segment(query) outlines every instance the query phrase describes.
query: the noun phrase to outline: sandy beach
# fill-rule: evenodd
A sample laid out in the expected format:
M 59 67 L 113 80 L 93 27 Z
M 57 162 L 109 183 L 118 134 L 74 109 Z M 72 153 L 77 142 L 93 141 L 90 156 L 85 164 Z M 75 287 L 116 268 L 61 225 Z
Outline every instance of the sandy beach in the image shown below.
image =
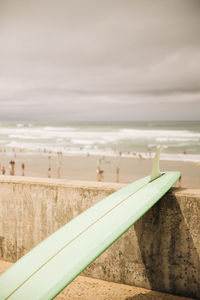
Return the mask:
M 170 300 L 180 300 L 193 299 L 191 298 L 179 297 L 174 295 L 166 294 L 138 287 L 122 284 L 100 280 L 98 279 L 82 276 L 78 276 L 75 280 L 58 295 L 55 299 L 60 300 L 89 300 L 93 299 L 100 300 L 163 300 L 161 299 Z M 0 260 L 0 274 L 10 267 L 12 263 Z
M 122 157 L 107 157 L 103 158 L 98 156 L 63 156 L 61 160 L 61 178 L 72 180 L 82 180 L 97 181 L 97 175 L 96 170 L 98 165 L 103 172 L 103 180 L 106 182 L 116 182 L 116 168 L 119 167 L 119 182 L 124 183 L 128 183 L 150 174 L 152 166 L 152 159 L 145 159 Z M 27 154 L 23 153 L 17 153 L 16 157 L 11 153 L 0 153 L 0 164 L 6 168 L 6 175 L 10 174 L 9 163 L 11 160 L 15 160 L 15 176 L 22 176 L 22 162 L 25 166 L 25 176 L 38 177 L 48 177 L 48 169 L 50 165 L 49 175 L 53 178 L 57 178 L 57 154 L 51 154 L 51 159 L 48 153 L 31 153 Z M 193 188 L 200 188 L 200 166 L 193 162 L 171 161 L 162 160 L 160 164 L 161 171 L 180 171 L 182 175 L 182 187 Z

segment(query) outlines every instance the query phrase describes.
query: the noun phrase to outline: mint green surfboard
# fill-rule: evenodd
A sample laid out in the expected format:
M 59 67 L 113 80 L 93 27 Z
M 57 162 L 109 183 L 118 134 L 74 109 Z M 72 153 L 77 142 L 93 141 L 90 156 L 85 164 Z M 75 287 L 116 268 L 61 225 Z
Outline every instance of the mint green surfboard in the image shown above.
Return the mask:
M 58 294 L 81 272 L 125 232 L 163 196 L 180 177 L 180 172 L 168 172 L 160 174 L 158 166 L 158 162 L 159 154 L 157 154 L 151 177 L 149 176 L 136 181 L 130 184 L 100 201 L 95 205 L 82 213 L 46 239 L 19 260 L 5 272 L 0 277 L 0 300 L 25 300 L 52 299 Z

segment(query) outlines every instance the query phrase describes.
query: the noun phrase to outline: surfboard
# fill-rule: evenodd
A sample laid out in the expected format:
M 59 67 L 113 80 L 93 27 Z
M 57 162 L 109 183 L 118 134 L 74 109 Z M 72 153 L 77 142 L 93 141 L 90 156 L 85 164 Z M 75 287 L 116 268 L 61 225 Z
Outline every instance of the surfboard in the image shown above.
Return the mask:
M 0 300 L 23 300 L 52 299 L 58 294 L 82 271 L 110 246 L 140 218 L 167 192 L 180 176 L 180 172 L 167 172 L 161 175 L 159 169 L 154 166 L 154 170 L 151 175 L 138 180 L 113 193 L 79 215 L 46 239 L 30 251 L 0 276 Z

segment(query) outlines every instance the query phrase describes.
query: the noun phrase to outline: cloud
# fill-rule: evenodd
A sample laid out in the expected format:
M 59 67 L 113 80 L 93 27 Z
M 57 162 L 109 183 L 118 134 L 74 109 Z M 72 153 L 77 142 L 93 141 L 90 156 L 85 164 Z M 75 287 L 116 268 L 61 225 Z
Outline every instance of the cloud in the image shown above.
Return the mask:
M 57 118 L 52 112 L 56 111 L 58 120 L 63 113 L 71 114 L 70 118 L 99 119 L 128 119 L 136 117 L 154 119 L 162 114 L 164 118 L 169 118 L 173 115 L 171 111 L 173 103 L 177 118 L 197 118 L 200 88 L 200 42 L 199 1 L 192 0 L 170 1 L 147 0 L 134 1 L 130 0 L 120 1 L 116 0 L 88 1 L 73 0 L 66 1 L 62 0 L 58 2 L 46 0 L 40 2 L 20 0 L 1 0 L 0 5 L 0 101 L 5 117 L 8 113 L 9 118 L 21 118 L 25 116 L 33 118 Z

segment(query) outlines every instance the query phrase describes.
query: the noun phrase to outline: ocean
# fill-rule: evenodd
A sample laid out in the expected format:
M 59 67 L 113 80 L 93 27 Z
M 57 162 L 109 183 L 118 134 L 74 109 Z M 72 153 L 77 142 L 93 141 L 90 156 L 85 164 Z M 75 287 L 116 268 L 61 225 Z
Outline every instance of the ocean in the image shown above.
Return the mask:
M 163 151 L 160 159 L 169 160 L 179 160 L 200 162 L 200 122 L 196 121 L 186 122 L 173 122 L 116 122 L 110 123 L 106 122 L 90 123 L 47 123 L 0 123 L 0 150 L 9 153 L 23 149 L 23 153 L 31 154 L 32 153 L 39 153 L 44 151 L 61 152 L 65 155 L 93 155 L 116 156 L 131 156 L 136 157 L 140 154 L 143 157 L 150 157 L 158 145 L 163 145 Z

